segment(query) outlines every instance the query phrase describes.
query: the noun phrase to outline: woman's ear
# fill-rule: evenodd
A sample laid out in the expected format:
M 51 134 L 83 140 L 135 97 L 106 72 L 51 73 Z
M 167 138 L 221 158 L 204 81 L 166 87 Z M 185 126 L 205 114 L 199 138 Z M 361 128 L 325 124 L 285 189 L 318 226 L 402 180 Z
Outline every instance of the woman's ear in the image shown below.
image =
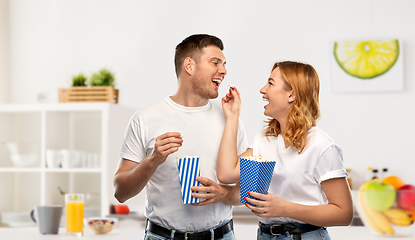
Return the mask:
M 186 72 L 190 75 L 192 75 L 194 70 L 194 67 L 195 63 L 193 59 L 189 57 L 187 57 L 184 61 L 184 68 Z
M 291 90 L 289 95 L 288 102 L 291 103 L 295 101 L 296 100 L 296 96 L 293 90 Z

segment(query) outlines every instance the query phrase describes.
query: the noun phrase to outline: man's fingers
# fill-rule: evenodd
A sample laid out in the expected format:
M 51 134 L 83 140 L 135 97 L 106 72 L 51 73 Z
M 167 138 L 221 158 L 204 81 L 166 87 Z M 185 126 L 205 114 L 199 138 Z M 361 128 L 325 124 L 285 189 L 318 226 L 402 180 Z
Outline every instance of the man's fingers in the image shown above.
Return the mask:
M 206 187 L 212 185 L 213 185 L 213 181 L 208 178 L 204 177 L 200 177 L 200 176 L 195 179 L 202 184 L 202 185 Z
M 192 186 L 191 189 L 194 192 L 202 192 L 207 193 L 214 192 L 215 190 L 215 188 L 213 186 L 214 182 L 208 178 L 200 176 L 195 179 L 200 182 L 201 186 Z M 204 197 L 197 197 L 200 198 L 206 198 Z
M 173 153 L 178 151 L 180 146 L 176 146 L 178 147 L 171 147 L 162 152 L 161 154 L 167 156 Z
M 182 145 L 183 141 L 182 139 L 182 135 L 178 132 L 168 132 L 159 136 L 154 140 L 156 140 L 154 144 L 153 155 L 154 159 L 155 159 L 160 162 L 164 162 L 168 155 L 169 155 L 177 151 Z
M 210 199 L 214 197 L 213 194 L 210 194 L 205 192 L 201 192 L 197 191 L 199 192 L 192 192 L 191 196 L 195 198 L 204 199 Z
M 213 203 L 213 200 L 211 199 L 207 199 L 209 200 L 205 200 L 198 203 L 194 203 L 190 204 L 193 206 L 202 206 L 207 205 Z
M 171 143 L 177 143 L 181 144 L 183 141 L 184 140 L 180 137 L 170 137 L 166 138 L 157 138 L 155 143 L 155 147 L 159 147 L 170 144 Z
M 177 151 L 178 151 L 181 146 L 181 144 L 169 144 L 159 147 L 155 147 L 154 154 L 155 152 L 156 156 L 161 156 L 159 157 L 165 158 L 169 155 Z
M 155 148 L 157 148 L 159 152 L 163 152 L 168 151 L 173 148 L 178 148 L 182 146 L 182 144 L 180 143 L 170 143 L 163 145 L 159 146 L 155 146 Z
M 157 151 L 163 155 L 165 154 L 169 154 L 178 150 L 178 148 L 182 145 L 183 139 L 181 138 L 181 134 L 177 132 L 168 132 L 164 134 L 163 134 L 156 138 L 156 141 L 154 146 Z
M 157 137 L 156 140 L 163 140 L 169 138 L 181 138 L 181 133 L 177 132 L 167 132 Z

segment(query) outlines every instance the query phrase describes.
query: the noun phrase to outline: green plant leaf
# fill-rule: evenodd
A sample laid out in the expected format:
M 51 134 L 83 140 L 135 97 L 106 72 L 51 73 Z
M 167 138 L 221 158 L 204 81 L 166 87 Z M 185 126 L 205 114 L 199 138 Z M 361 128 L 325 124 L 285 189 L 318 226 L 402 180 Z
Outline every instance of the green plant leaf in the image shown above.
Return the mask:
M 87 79 L 84 75 L 84 74 L 81 73 L 77 75 L 72 77 L 72 86 L 86 86 Z
M 114 87 L 115 78 L 113 73 L 107 69 L 105 68 L 104 68 L 99 71 L 95 73 L 93 73 L 90 79 L 90 86 L 112 86 Z
M 65 192 L 58 186 L 58 189 L 61 195 L 65 195 L 67 193 Z

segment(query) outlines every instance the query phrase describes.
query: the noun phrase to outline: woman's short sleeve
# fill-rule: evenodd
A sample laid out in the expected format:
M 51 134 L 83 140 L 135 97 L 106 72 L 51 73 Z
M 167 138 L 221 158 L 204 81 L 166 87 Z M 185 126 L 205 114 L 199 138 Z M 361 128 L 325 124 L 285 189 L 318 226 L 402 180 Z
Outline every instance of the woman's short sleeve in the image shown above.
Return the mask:
M 314 176 L 317 181 L 320 185 L 323 181 L 330 179 L 336 178 L 347 177 L 348 175 L 343 165 L 343 158 L 342 151 L 337 145 L 333 144 L 326 149 L 320 156 L 316 164 L 314 172 Z

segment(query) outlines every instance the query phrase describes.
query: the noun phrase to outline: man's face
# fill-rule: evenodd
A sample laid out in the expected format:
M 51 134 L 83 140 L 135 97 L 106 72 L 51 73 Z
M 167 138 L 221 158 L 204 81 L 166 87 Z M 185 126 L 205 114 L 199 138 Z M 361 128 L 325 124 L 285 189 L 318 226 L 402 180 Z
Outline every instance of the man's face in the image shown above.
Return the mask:
M 192 77 L 192 92 L 197 95 L 203 98 L 208 99 L 218 98 L 218 91 L 219 87 L 225 76 L 227 72 L 225 68 L 226 60 L 222 52 L 217 46 L 211 45 L 204 48 L 201 53 L 200 58 L 196 63 L 194 73 Z

